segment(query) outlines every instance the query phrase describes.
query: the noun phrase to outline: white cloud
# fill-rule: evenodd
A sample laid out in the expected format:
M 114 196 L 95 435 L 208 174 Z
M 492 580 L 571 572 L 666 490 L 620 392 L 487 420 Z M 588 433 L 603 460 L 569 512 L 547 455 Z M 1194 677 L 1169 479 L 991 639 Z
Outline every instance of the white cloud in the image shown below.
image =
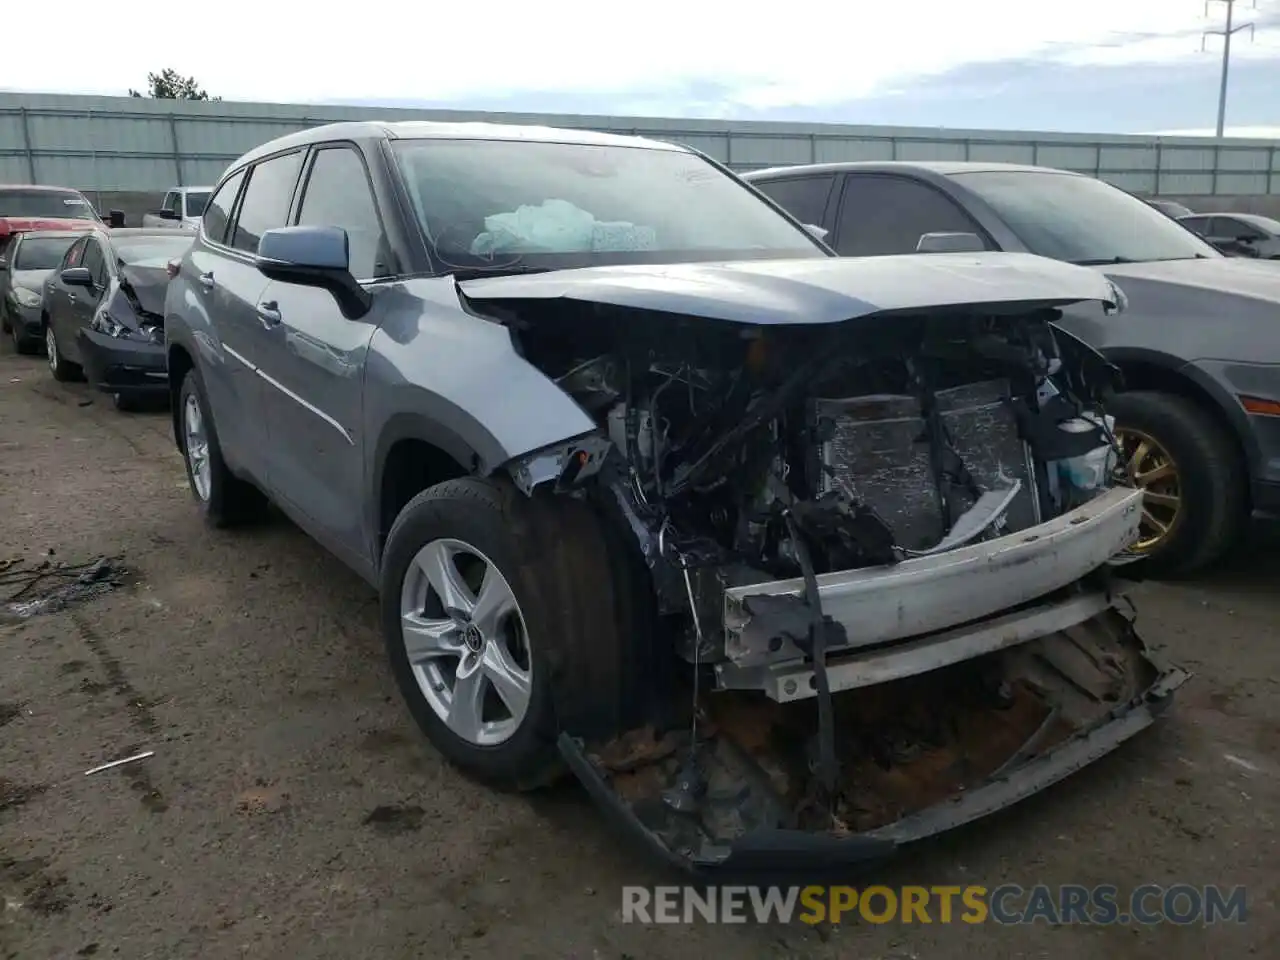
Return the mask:
M 118 94 L 145 84 L 147 70 L 171 66 L 226 99 L 304 102 L 384 98 L 448 100 L 536 91 L 646 92 L 654 100 L 688 82 L 711 81 L 730 89 L 729 100 L 748 106 L 820 105 L 869 95 L 914 76 L 939 73 L 962 65 L 1026 57 L 1082 62 L 1161 62 L 1195 54 L 1204 13 L 1202 0 L 977 0 L 915 0 L 908 4 L 852 4 L 845 0 L 798 0 L 784 8 L 762 7 L 760 17 L 743 16 L 749 5 L 727 6 L 707 0 L 650 0 L 621 4 L 565 0 L 491 0 L 476 7 L 390 0 L 365 8 L 307 6 L 262 0 L 226 0 L 207 7 L 135 0 L 111 14 L 95 0 L 64 0 L 57 9 L 57 23 L 89 23 L 76 56 L 50 57 L 44 44 L 8 43 L 0 63 L 0 88 Z M 38 37 L 50 31 L 49 13 L 34 3 L 9 3 L 3 17 L 8 37 Z M 1132 42 L 1135 34 L 1153 34 L 1173 39 Z
M 1244 126 L 1234 126 L 1226 125 L 1224 129 L 1224 137 L 1280 141 L 1280 125 Z M 1216 137 L 1216 130 L 1212 128 L 1185 129 L 1152 131 L 1145 131 L 1140 135 L 1171 137 Z

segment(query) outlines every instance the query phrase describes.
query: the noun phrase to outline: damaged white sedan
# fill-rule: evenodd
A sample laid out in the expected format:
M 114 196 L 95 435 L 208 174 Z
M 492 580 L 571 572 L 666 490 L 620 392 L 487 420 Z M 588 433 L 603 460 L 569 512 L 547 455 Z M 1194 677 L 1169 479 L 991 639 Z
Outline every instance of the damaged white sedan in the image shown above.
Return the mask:
M 463 124 L 357 124 L 317 128 L 264 145 L 228 169 L 209 205 L 229 215 L 253 205 L 255 177 L 301 178 L 289 219 L 261 235 L 252 272 L 242 269 L 234 217 L 208 220 L 169 289 L 167 335 L 177 437 L 200 509 L 219 526 L 246 517 L 265 494 L 379 589 L 389 659 L 410 710 L 428 737 L 453 763 L 499 786 L 539 787 L 567 767 L 612 814 L 665 858 L 685 869 L 758 871 L 868 859 L 1009 805 L 1081 768 L 1150 724 L 1188 674 L 1155 661 L 1137 634 L 1122 588 L 1127 549 L 1136 539 L 1144 495 L 1129 484 L 1104 407 L 1116 373 L 1098 354 L 1054 325 L 1063 305 L 1092 304 L 1102 315 L 1123 308 L 1121 293 L 1096 272 L 1027 255 L 988 253 L 842 260 L 760 195 L 698 153 L 670 144 L 569 131 Z M 310 191 L 317 178 L 355 190 L 340 209 Z

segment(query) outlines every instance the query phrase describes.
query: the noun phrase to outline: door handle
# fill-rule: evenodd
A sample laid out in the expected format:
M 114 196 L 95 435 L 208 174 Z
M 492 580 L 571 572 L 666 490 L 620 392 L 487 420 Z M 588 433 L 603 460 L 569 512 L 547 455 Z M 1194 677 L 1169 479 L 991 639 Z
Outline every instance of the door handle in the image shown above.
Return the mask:
M 272 300 L 268 301 L 260 302 L 257 307 L 257 314 L 264 327 L 269 329 L 279 324 L 282 320 L 277 301 Z
M 214 277 L 212 272 L 210 272 L 199 275 L 199 281 L 203 288 L 210 291 L 214 286 Z

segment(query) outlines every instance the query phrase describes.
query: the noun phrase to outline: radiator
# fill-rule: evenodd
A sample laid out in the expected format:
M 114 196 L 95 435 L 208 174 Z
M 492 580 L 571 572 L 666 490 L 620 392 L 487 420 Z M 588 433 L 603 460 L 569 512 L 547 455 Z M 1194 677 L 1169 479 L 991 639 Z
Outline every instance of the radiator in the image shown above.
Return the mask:
M 885 394 L 842 399 L 812 400 L 811 417 L 825 439 L 817 450 L 820 490 L 842 488 L 876 511 L 892 529 L 899 545 L 911 549 L 926 549 L 937 543 L 946 532 L 945 515 L 932 470 L 926 427 L 918 399 L 910 396 Z M 1017 479 L 1023 486 L 1006 514 L 1007 528 L 1015 532 L 1040 522 L 1033 463 L 1029 448 L 1018 436 L 1016 420 L 1004 400 L 1010 390 L 1006 381 L 998 380 L 962 386 L 936 393 L 939 410 L 955 451 L 979 485 L 986 490 L 1006 489 Z

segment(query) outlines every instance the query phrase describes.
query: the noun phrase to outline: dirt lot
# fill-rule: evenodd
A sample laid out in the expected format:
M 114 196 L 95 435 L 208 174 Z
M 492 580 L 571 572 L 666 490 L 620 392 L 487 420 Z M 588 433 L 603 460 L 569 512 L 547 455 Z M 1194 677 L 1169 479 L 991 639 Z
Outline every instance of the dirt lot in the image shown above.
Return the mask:
M 0 361 L 0 556 L 36 560 L 46 550 L 69 562 L 119 554 L 132 572 L 130 585 L 77 607 L 0 627 L 0 958 L 387 957 L 704 958 L 708 956 L 910 958 L 1178 958 L 1280 956 L 1276 914 L 1280 772 L 1279 539 L 1267 532 L 1227 570 L 1196 584 L 1143 586 L 1138 599 L 1144 632 L 1197 674 L 1166 721 L 1093 768 L 1007 813 L 905 856 L 877 877 L 886 883 L 1246 884 L 1250 903 L 1247 924 L 1201 927 L 918 926 L 847 924 L 835 931 L 755 926 L 639 926 L 620 922 L 621 884 L 674 882 L 619 845 L 575 786 L 534 798 L 495 796 L 448 769 L 415 733 L 384 667 L 372 591 L 282 519 L 247 534 L 214 534 L 198 522 L 163 414 L 123 416 L 82 385 L 56 385 L 41 360 L 2 354 Z M 86 777 L 90 766 L 151 749 L 149 760 Z

